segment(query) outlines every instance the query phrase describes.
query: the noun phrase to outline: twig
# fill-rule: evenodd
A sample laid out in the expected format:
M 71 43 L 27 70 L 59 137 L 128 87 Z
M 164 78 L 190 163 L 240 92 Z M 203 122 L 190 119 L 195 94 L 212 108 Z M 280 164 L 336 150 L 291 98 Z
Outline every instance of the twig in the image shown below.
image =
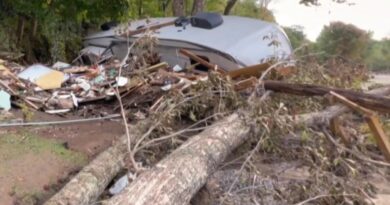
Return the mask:
M 302 205 L 312 201 L 314 201 L 321 198 L 333 197 L 342 196 L 358 196 L 355 194 L 333 194 L 335 195 L 327 194 L 322 194 L 324 195 L 319 195 L 305 200 L 301 202 L 294 204 L 295 205 Z
M 347 152 L 351 154 L 357 158 L 364 161 L 377 165 L 382 166 L 390 167 L 390 163 L 388 163 L 381 161 L 374 160 L 363 156 L 360 156 L 362 155 L 358 153 L 353 150 L 347 148 L 336 142 L 336 141 L 326 129 L 327 128 L 322 128 L 322 130 L 324 134 L 334 145 Z
M 239 173 L 242 173 L 246 165 L 251 159 L 258 149 L 262 143 L 263 141 L 263 136 L 264 136 L 266 132 L 264 130 L 260 138 L 260 139 L 253 150 L 251 151 L 249 155 L 244 162 L 241 167 L 239 171 Z M 233 182 L 229 188 L 227 192 L 227 195 L 230 195 L 234 186 L 238 182 L 239 176 L 237 176 L 234 180 Z M 220 205 L 222 205 L 224 202 L 226 197 L 223 197 L 223 198 L 219 204 Z
M 125 128 L 125 130 L 127 138 L 127 148 L 129 153 L 129 157 L 131 162 L 132 163 L 136 173 L 140 171 L 140 170 L 134 158 L 134 155 L 132 154 L 131 141 L 130 133 L 126 116 L 125 109 L 124 109 L 118 86 L 116 86 L 114 90 L 115 90 L 115 94 L 119 103 L 122 117 Z M 134 41 L 130 46 L 129 42 L 129 38 L 127 38 L 127 42 L 128 46 L 127 54 L 120 64 L 118 75 L 118 78 L 120 78 L 122 73 L 122 69 L 128 59 L 132 48 L 135 46 L 136 42 L 138 42 L 138 39 Z
M 192 128 L 204 122 L 206 122 L 210 119 L 215 117 L 219 115 L 224 115 L 221 113 L 216 113 L 216 114 L 209 116 L 193 124 L 186 128 L 171 134 L 157 138 L 150 140 L 143 145 L 142 146 L 138 146 L 141 144 L 137 144 L 134 148 L 134 151 L 135 153 L 155 143 L 180 135 L 184 133 L 194 131 L 198 131 L 203 130 L 212 126 L 207 126 L 191 129 Z M 140 142 L 142 142 L 141 140 Z

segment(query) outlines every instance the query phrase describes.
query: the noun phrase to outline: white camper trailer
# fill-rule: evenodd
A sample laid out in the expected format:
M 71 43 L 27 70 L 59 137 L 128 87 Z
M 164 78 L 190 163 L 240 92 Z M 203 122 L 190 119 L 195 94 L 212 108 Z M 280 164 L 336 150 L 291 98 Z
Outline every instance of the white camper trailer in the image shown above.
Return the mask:
M 200 13 L 193 17 L 189 18 L 182 17 L 178 18 L 169 17 L 165 18 L 154 18 L 146 20 L 139 20 L 132 22 L 129 27 L 129 32 L 135 35 L 118 35 L 115 27 L 94 34 L 89 36 L 84 39 L 84 48 L 81 52 L 97 55 L 113 55 L 122 60 L 127 53 L 128 43 L 141 36 L 144 32 L 136 32 L 143 30 L 148 27 L 153 29 L 155 37 L 159 40 L 157 48 L 162 60 L 173 66 L 178 65 L 185 67 L 192 63 L 188 57 L 183 56 L 178 53 L 178 49 L 183 48 L 190 51 L 209 62 L 220 66 L 228 70 L 233 70 L 244 67 L 263 63 L 271 59 L 275 59 L 284 60 L 289 59 L 292 53 L 292 48 L 289 40 L 282 28 L 275 24 L 249 18 L 233 16 L 223 16 L 213 13 Z

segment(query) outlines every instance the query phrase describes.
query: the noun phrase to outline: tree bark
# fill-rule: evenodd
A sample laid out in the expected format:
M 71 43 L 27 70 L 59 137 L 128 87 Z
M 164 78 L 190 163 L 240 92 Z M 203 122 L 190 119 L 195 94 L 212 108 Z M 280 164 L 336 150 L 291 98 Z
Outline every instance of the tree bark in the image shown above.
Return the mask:
M 204 9 L 204 0 L 193 0 L 192 12 L 191 13 L 192 15 L 196 15 L 198 12 L 202 12 Z
M 175 16 L 184 16 L 184 0 L 173 0 L 172 4 L 173 14 Z
M 271 90 L 275 92 L 278 92 L 290 94 L 308 96 L 323 96 L 327 95 L 331 91 L 335 92 L 358 104 L 362 106 L 373 110 L 385 112 L 390 113 L 390 98 L 377 95 L 369 94 L 350 90 L 335 88 L 331 88 L 322 86 L 307 84 L 295 84 L 278 81 L 264 81 L 264 88 L 267 90 Z
M 231 11 L 235 4 L 236 4 L 237 0 L 228 0 L 227 4 L 224 11 L 224 15 L 229 15 Z
M 86 166 L 74 177 L 56 194 L 45 203 L 45 205 L 89 205 L 94 203 L 112 180 L 124 166 L 124 159 L 127 153 L 127 136 L 122 136 L 115 144 L 100 154 Z M 136 132 L 140 129 L 141 123 L 129 128 L 133 134 L 130 136 L 132 141 L 142 134 Z
M 229 152 L 239 145 L 245 139 L 249 129 L 236 114 L 221 122 L 193 138 L 167 158 L 161 162 L 153 169 L 143 174 L 123 193 L 115 197 L 108 202 L 111 204 L 126 204 L 126 200 L 136 198 L 140 194 L 146 194 L 141 197 L 148 200 L 159 200 L 158 197 L 169 197 L 160 201 L 169 204 L 169 200 L 180 200 L 181 197 L 186 201 L 190 199 L 196 190 L 200 188 L 210 174 Z M 127 153 L 126 144 L 126 137 L 122 137 L 116 144 L 102 153 L 69 182 L 62 190 L 45 203 L 45 205 L 76 205 L 92 204 L 104 190 L 108 184 L 124 166 L 123 160 Z M 329 124 L 329 120 L 350 110 L 342 105 L 335 105 L 323 111 L 305 114 L 292 117 L 295 123 L 310 126 Z M 386 95 L 390 94 L 390 86 L 379 88 L 368 92 L 368 94 L 379 95 Z M 141 135 L 139 134 L 141 125 L 137 125 L 130 129 L 133 130 L 132 141 Z M 143 204 L 137 202 L 142 198 L 138 198 L 132 204 Z M 124 194 L 131 192 L 137 193 L 132 196 Z M 141 191 L 144 187 L 146 191 Z M 172 191 L 171 195 L 168 193 Z
M 157 205 L 188 204 L 192 198 L 205 183 L 209 175 L 212 174 L 229 153 L 246 140 L 250 133 L 250 129 L 237 114 L 233 114 L 197 135 L 192 138 L 150 170 L 143 173 L 124 190 L 119 194 L 108 200 L 106 204 L 113 205 L 148 205 L 152 204 Z

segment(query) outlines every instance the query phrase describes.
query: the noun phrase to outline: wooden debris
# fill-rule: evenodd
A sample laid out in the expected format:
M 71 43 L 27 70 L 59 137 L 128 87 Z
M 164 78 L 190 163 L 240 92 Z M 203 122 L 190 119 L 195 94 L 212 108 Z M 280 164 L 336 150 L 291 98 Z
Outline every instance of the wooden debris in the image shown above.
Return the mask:
M 370 128 L 381 151 L 385 157 L 387 161 L 390 161 L 390 142 L 388 137 L 385 133 L 380 123 L 378 118 L 374 112 L 359 105 L 349 100 L 343 96 L 331 91 L 330 94 L 337 99 L 337 101 L 342 103 L 346 105 L 352 109 L 365 115 L 366 120 Z
M 120 36 L 125 37 L 127 37 L 143 33 L 147 31 L 148 30 L 152 31 L 157 30 L 164 27 L 174 25 L 175 23 L 175 21 L 169 21 L 169 22 L 157 24 L 158 25 L 147 26 L 134 30 L 130 30 L 122 34 L 120 34 Z
M 258 81 L 257 78 L 253 77 L 249 78 L 248 78 L 244 80 L 238 82 L 234 85 L 234 89 L 237 91 L 241 91 L 251 87 L 254 87 Z
M 371 116 L 366 117 L 366 120 L 369 126 L 371 131 L 373 134 L 380 149 L 384 156 L 385 156 L 386 160 L 390 162 L 390 143 L 389 138 L 385 133 L 377 116 L 373 115 Z
M 28 105 L 34 109 L 37 110 L 39 110 L 39 107 L 29 100 L 19 95 L 18 94 L 18 93 L 11 88 L 4 82 L 1 79 L 0 81 L 0 85 L 6 88 L 12 95 L 17 97 L 21 99 Z
M 342 105 L 334 105 L 322 111 L 304 114 L 299 115 L 293 117 L 293 121 L 298 124 L 303 124 L 307 126 L 328 125 L 330 120 L 340 115 L 349 111 L 350 111 L 349 107 Z M 366 93 L 369 94 L 383 96 L 389 95 L 390 93 L 390 86 L 387 86 L 375 89 L 374 89 Z
M 222 68 L 217 65 L 210 63 L 193 53 L 189 51 L 184 49 L 180 49 L 179 52 L 185 56 L 186 56 L 202 65 L 206 67 L 211 71 L 214 71 L 212 70 L 219 72 L 223 74 L 226 74 L 226 69 Z
M 342 95 L 349 100 L 350 100 L 370 109 L 390 113 L 390 98 L 377 95 L 363 93 L 355 91 L 336 88 L 331 88 L 322 86 L 307 84 L 297 84 L 275 81 L 267 80 L 269 81 L 264 81 L 264 86 L 266 90 L 271 90 L 275 92 L 279 92 L 284 93 L 297 95 L 312 96 L 324 96 L 328 94 L 328 93 L 332 91 Z

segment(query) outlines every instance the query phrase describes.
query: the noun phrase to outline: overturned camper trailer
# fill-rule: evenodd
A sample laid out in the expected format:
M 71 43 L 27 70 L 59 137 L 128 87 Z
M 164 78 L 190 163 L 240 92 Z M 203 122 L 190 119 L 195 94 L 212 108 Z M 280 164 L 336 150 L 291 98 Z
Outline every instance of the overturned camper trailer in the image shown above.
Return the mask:
M 130 24 L 127 35 L 119 35 L 116 31 L 116 27 L 110 28 L 105 28 L 107 31 L 102 31 L 89 36 L 84 39 L 84 46 L 83 53 L 92 54 L 96 56 L 104 55 L 108 57 L 112 55 L 120 59 L 124 58 L 128 51 L 128 42 L 131 42 L 140 37 L 147 28 L 153 30 L 155 36 L 158 40 L 158 44 L 157 48 L 162 60 L 172 65 L 178 65 L 185 67 L 193 63 L 189 58 L 178 53 L 178 49 L 182 48 L 188 50 L 209 62 L 220 66 L 229 71 L 244 67 L 267 62 L 271 59 L 286 60 L 290 58 L 292 53 L 292 48 L 289 40 L 286 34 L 278 25 L 255 19 L 233 16 L 222 16 L 218 14 L 210 13 L 201 13 L 191 18 L 178 17 L 156 18 L 135 21 Z

